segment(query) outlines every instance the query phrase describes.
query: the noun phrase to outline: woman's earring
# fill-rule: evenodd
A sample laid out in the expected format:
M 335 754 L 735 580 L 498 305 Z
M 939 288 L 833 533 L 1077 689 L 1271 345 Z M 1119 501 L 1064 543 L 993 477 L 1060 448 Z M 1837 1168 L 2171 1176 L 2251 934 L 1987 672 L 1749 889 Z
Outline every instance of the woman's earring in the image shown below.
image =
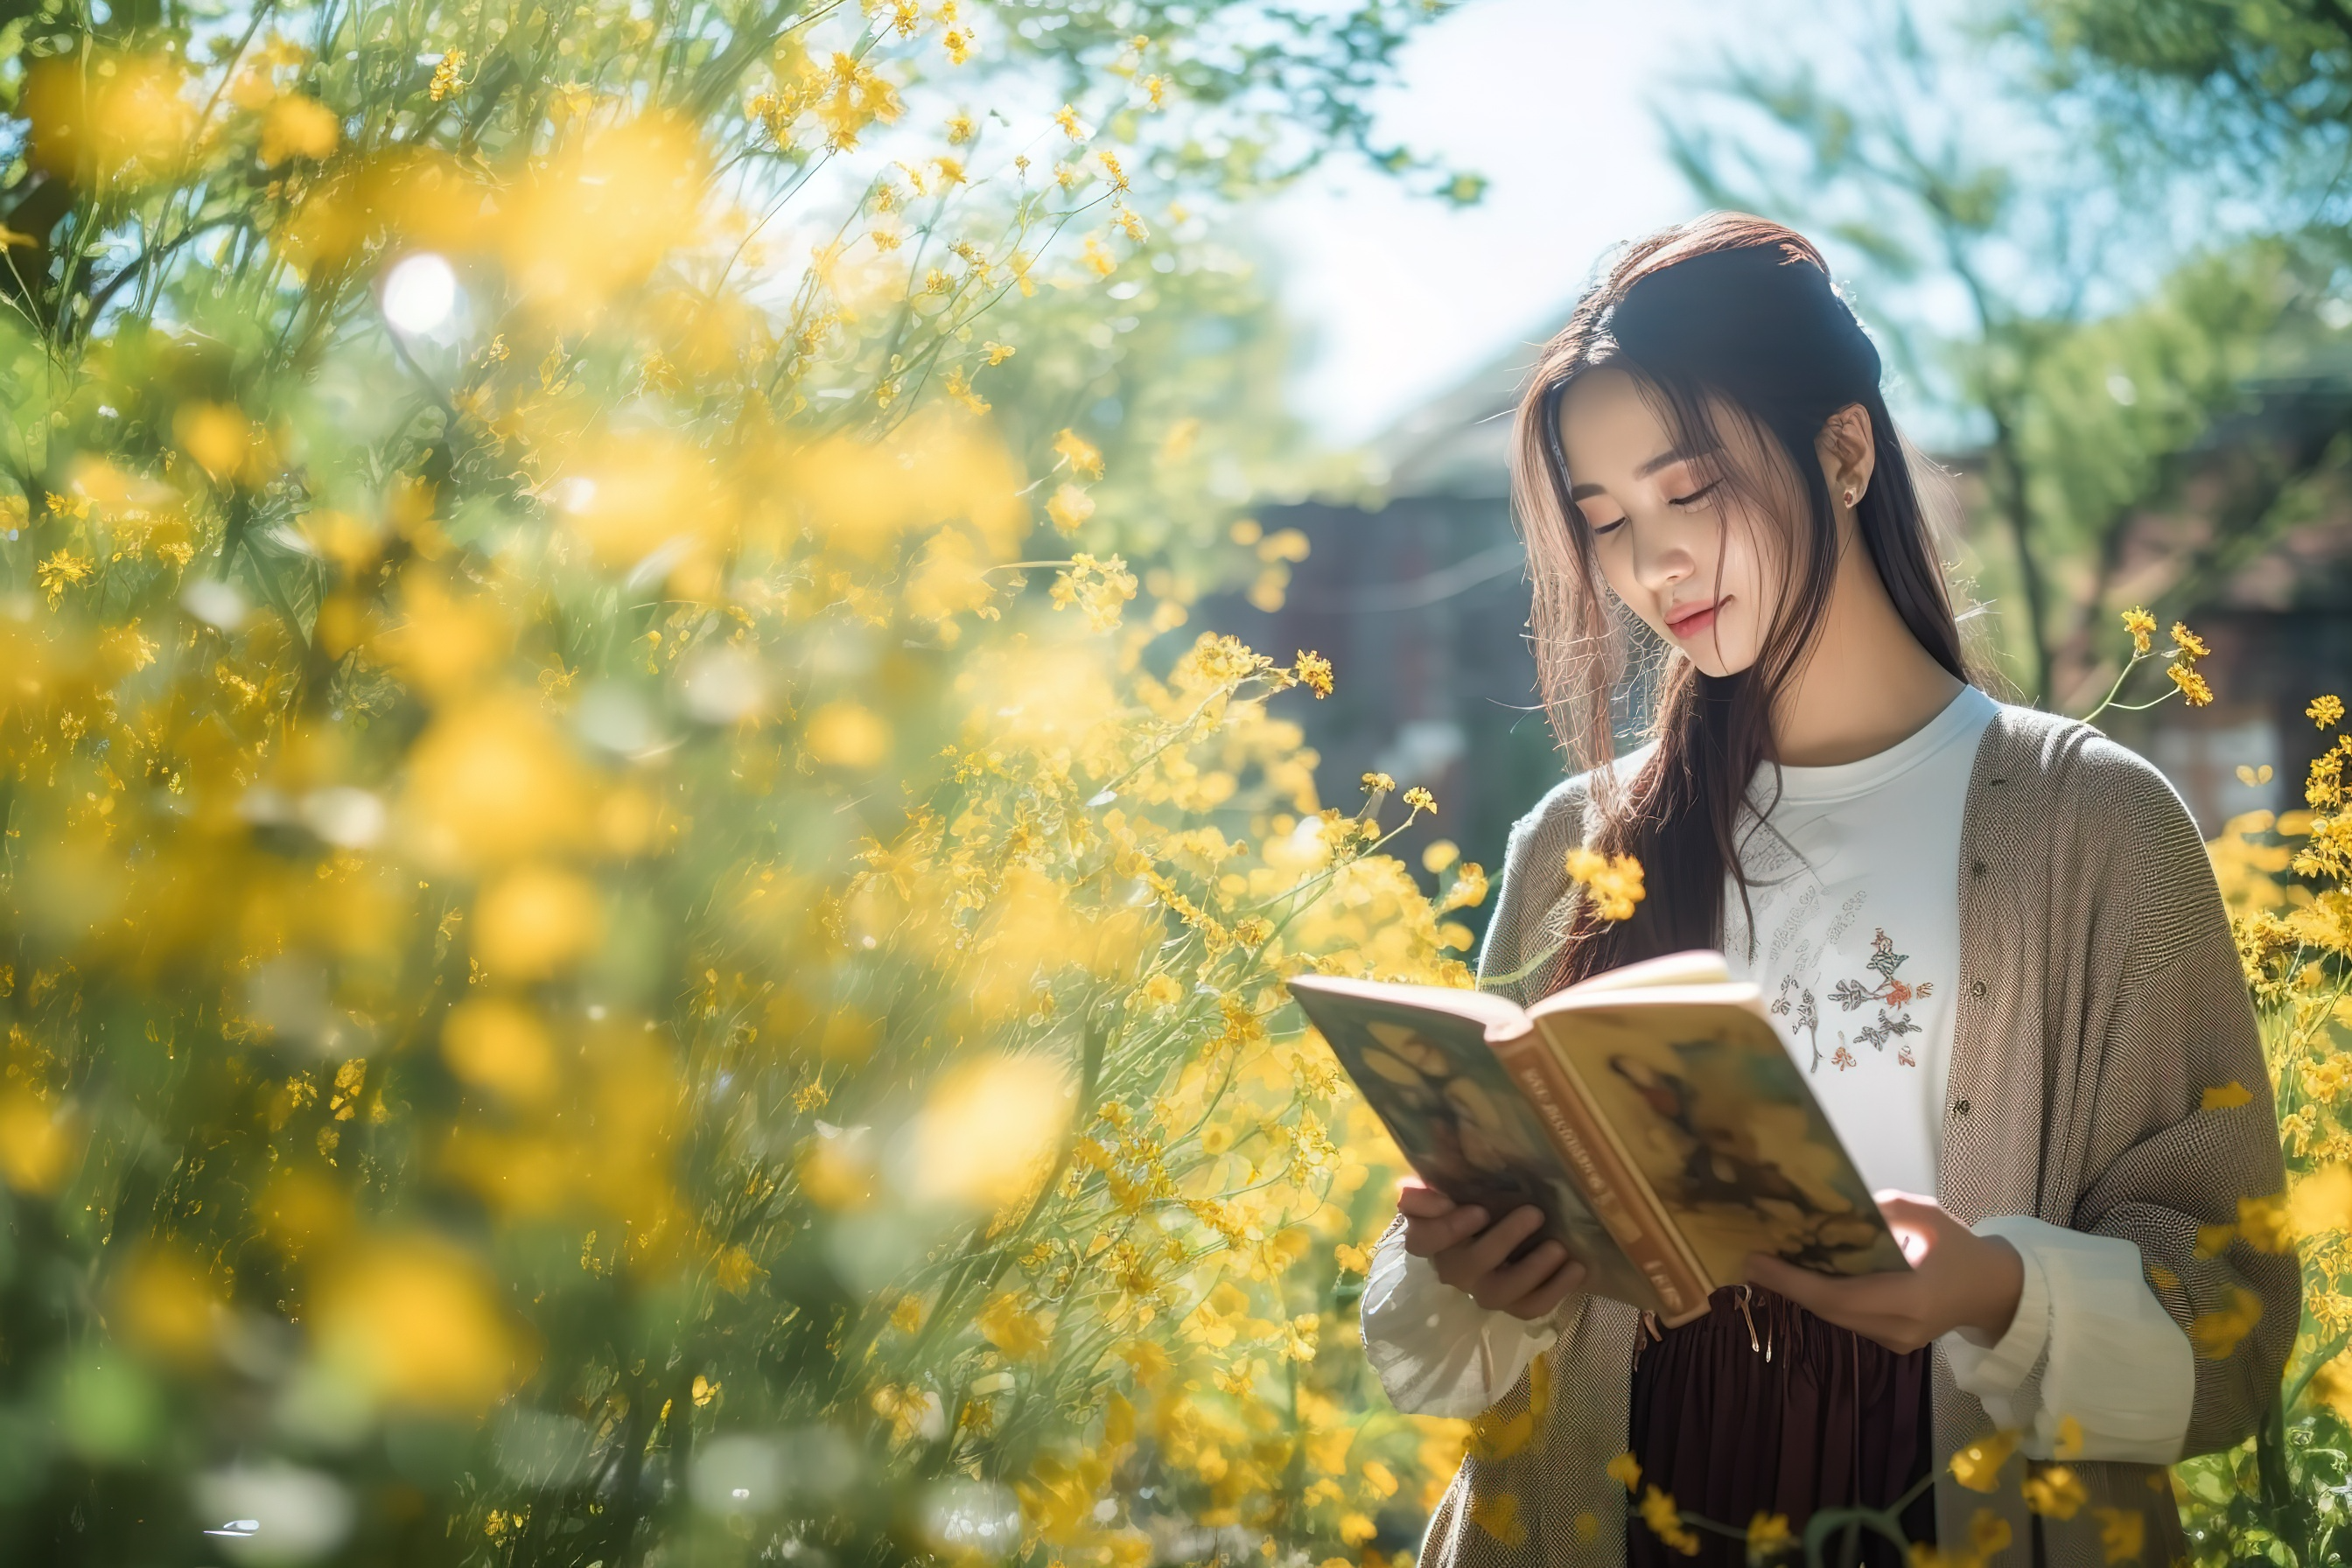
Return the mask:
M 1855 503 L 1855 492 L 1850 489 L 1843 494 L 1844 504 L 1850 508 Z

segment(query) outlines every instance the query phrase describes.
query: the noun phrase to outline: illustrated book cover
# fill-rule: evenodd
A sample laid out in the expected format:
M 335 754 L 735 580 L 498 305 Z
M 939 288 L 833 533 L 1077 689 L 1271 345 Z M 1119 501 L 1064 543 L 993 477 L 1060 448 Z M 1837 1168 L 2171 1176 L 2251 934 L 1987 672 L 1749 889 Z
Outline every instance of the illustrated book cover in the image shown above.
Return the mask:
M 1868 1190 L 1769 1021 L 1757 986 L 1729 980 L 1722 954 L 1695 952 L 1644 962 L 1582 982 L 1526 1008 L 1488 993 L 1307 975 L 1289 981 L 1291 991 L 1421 1177 L 1458 1203 L 1482 1205 L 1496 1219 L 1525 1203 L 1545 1211 L 1549 1234 L 1588 1267 L 1587 1289 L 1649 1309 L 1672 1326 L 1703 1314 L 1711 1290 L 1743 1280 L 1745 1256 L 1759 1251 L 1828 1275 L 1856 1275 L 1909 1267 Z

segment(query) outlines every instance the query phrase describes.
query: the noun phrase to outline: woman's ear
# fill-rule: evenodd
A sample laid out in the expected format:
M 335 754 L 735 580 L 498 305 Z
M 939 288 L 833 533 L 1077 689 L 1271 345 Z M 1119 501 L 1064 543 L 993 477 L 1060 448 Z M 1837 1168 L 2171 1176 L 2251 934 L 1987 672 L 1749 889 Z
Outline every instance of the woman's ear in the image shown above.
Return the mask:
M 1857 504 L 1869 487 L 1874 469 L 1875 442 L 1870 413 L 1860 404 L 1852 404 L 1829 416 L 1817 439 L 1817 451 L 1832 497 L 1849 509 Z

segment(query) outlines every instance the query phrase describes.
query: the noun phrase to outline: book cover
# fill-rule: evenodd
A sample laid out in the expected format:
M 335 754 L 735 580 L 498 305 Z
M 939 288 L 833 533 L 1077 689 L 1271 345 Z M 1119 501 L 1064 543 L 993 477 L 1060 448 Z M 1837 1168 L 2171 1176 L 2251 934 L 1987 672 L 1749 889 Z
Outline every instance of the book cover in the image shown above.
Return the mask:
M 1702 1003 L 1612 1001 L 1603 995 L 1568 1010 L 1532 1009 L 1538 1030 L 1582 1089 L 1598 1120 L 1651 1188 L 1716 1287 L 1740 1280 L 1748 1253 L 1764 1252 L 1822 1273 L 1850 1276 L 1909 1267 L 1860 1176 L 1769 1023 L 1738 1008 Z
M 1591 1290 L 1657 1310 L 1666 1306 L 1585 1201 L 1536 1111 L 1486 1041 L 1486 1018 L 1307 986 L 1293 986 L 1298 1001 L 1417 1173 L 1458 1203 L 1476 1203 L 1497 1219 L 1523 1204 L 1533 1204 L 1548 1215 L 1545 1231 L 1587 1265 Z M 1432 997 L 1494 1015 L 1496 1022 L 1524 1017 L 1513 1004 L 1471 993 L 1430 992 Z

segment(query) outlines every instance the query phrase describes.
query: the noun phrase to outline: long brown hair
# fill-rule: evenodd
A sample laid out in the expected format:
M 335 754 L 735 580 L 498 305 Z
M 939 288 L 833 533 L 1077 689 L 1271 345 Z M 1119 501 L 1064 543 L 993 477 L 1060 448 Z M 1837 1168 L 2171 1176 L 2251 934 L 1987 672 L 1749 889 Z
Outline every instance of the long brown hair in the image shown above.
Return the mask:
M 1929 654 L 1960 680 L 1972 679 L 1909 449 L 1891 420 L 1881 392 L 1879 353 L 1834 288 L 1820 251 L 1794 230 L 1749 215 L 1716 213 L 1632 243 L 1579 301 L 1568 324 L 1543 350 L 1516 415 L 1512 493 L 1533 576 L 1533 641 L 1545 710 L 1574 768 L 1594 770 L 1587 843 L 1607 854 L 1632 853 L 1644 868 L 1646 894 L 1632 919 L 1612 924 L 1580 908 L 1546 989 L 1647 956 L 1721 943 L 1727 869 L 1748 893 L 1738 839 L 1750 781 L 1776 756 L 1771 714 L 1804 661 L 1832 591 L 1836 565 L 1836 519 L 1815 444 L 1830 416 L 1857 404 L 1870 416 L 1875 470 L 1856 510 L 1860 534 L 1901 618 Z M 1779 557 L 1786 587 L 1753 665 L 1730 676 L 1712 678 L 1667 650 L 1604 589 L 1591 533 L 1574 502 L 1560 428 L 1561 397 L 1579 375 L 1605 365 L 1629 372 L 1685 452 L 1752 453 L 1762 461 L 1725 462 L 1724 489 L 1748 500 L 1747 515 L 1777 521 L 1780 534 L 1758 542 Z M 1647 707 L 1655 751 L 1628 782 L 1610 766 L 1619 735 Z

